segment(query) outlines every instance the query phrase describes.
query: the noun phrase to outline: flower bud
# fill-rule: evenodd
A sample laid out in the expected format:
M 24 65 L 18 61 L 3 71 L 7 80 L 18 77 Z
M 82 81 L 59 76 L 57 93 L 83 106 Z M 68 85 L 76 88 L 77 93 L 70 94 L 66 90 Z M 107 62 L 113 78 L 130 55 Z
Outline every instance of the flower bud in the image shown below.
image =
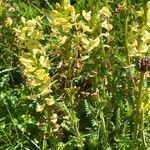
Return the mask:
M 146 58 L 142 58 L 137 61 L 136 66 L 137 70 L 141 72 L 143 72 L 150 71 L 150 58 L 148 57 L 144 57 Z

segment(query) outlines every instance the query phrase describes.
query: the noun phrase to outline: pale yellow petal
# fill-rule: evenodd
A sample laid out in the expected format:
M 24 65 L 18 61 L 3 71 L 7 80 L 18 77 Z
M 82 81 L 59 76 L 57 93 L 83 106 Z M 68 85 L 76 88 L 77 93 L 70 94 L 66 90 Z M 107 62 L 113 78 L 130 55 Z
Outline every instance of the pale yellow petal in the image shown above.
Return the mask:
M 82 12 L 83 17 L 88 21 L 91 19 L 91 11 L 90 11 L 86 13 L 86 11 L 84 9 Z
M 36 110 L 38 112 L 44 111 L 43 110 L 45 106 L 45 104 L 39 105 L 41 104 L 37 103 Z
M 45 98 L 47 105 L 51 106 L 52 105 L 55 103 L 54 99 L 52 98 Z

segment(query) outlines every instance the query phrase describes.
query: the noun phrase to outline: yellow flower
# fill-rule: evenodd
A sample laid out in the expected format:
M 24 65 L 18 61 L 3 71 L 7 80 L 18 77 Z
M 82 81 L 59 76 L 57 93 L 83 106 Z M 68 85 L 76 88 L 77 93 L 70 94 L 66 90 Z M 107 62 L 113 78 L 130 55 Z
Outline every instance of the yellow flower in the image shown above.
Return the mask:
M 103 15 L 109 18 L 111 15 L 111 13 L 107 7 L 103 7 L 99 12 L 100 15 Z
M 49 74 L 47 73 L 45 69 L 38 69 L 38 70 L 34 72 L 36 73 L 34 73 L 36 78 L 43 82 L 45 84 L 49 82 L 50 80 Z
M 146 30 L 144 30 L 141 34 L 142 38 L 141 39 L 144 43 L 145 41 L 145 43 L 150 41 L 150 32 L 149 32 Z
M 56 123 L 58 118 L 57 114 L 54 113 L 51 118 L 51 122 L 54 123 Z
M 148 52 L 149 48 L 149 45 L 145 43 L 141 43 L 138 49 L 140 53 L 144 53 Z
M 42 79 L 46 72 L 45 69 L 38 69 L 35 73 L 36 76 L 41 78 Z
M 31 63 L 33 63 L 33 59 L 32 61 L 29 57 L 29 59 L 23 57 L 19 57 L 21 58 L 19 59 L 22 64 L 26 66 L 27 65 Z
M 35 71 L 36 70 L 36 66 L 30 65 L 32 64 L 27 64 L 25 70 L 24 71 L 31 73 Z
M 53 98 L 52 97 L 50 98 L 45 98 L 45 100 L 48 106 L 49 105 L 50 106 L 54 104 L 55 102 Z
M 30 87 L 31 86 L 33 88 L 41 85 L 41 82 L 36 79 L 32 78 L 28 78 L 27 80 Z
M 22 15 L 21 20 L 24 25 L 26 21 L 26 20 Z
M 91 11 L 90 11 L 86 13 L 86 11 L 84 9 L 82 12 L 83 17 L 88 21 L 91 19 Z
M 100 41 L 99 37 L 95 38 L 97 39 L 91 40 L 90 40 L 89 44 L 84 47 L 89 53 L 92 49 L 93 49 L 99 45 Z
M 38 112 L 44 111 L 43 110 L 45 106 L 45 104 L 39 105 L 41 104 L 37 103 L 36 110 Z
M 0 17 L 2 15 L 3 9 L 3 0 L 0 0 Z
M 82 29 L 84 33 L 85 32 L 92 32 L 94 30 L 90 29 L 90 27 L 81 22 L 77 23 L 74 24 L 77 30 L 78 30 Z
M 11 6 L 8 10 L 10 12 L 15 12 L 15 8 Z
M 49 59 L 48 57 L 40 56 L 40 57 L 39 61 L 42 66 L 46 68 L 49 68 L 50 64 Z
M 11 26 L 13 22 L 11 18 L 9 16 L 5 22 L 6 27 L 7 26 Z
M 35 18 L 37 22 L 42 22 L 41 19 L 41 18 L 42 17 L 38 16 Z
M 41 91 L 40 95 L 41 93 L 41 96 L 43 96 L 48 94 L 52 91 L 51 90 L 47 85 L 45 87 L 45 85 L 39 89 Z
M 109 31 L 111 31 L 113 27 L 112 25 L 107 22 L 107 20 L 103 21 L 101 24 L 102 28 L 104 28 L 108 30 Z

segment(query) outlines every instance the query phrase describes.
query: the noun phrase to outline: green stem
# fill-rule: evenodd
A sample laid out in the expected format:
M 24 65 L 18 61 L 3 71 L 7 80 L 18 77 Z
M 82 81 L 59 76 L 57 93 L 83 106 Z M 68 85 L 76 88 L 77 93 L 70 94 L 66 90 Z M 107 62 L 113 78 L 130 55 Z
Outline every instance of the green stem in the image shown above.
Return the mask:
M 143 5 L 144 13 L 143 17 L 144 23 L 145 26 L 147 24 L 148 12 L 148 5 L 147 7 L 148 0 L 144 0 Z
M 97 97 L 97 108 L 98 106 L 97 110 L 98 108 L 98 114 L 100 118 L 98 130 L 98 139 L 100 140 L 100 134 L 102 134 L 103 148 L 106 148 L 104 149 L 108 148 L 109 144 L 108 145 L 108 140 L 106 126 L 105 122 L 104 113 L 102 107 L 103 106 L 99 103 L 101 103 L 101 99 L 99 95 Z M 102 142 L 98 142 L 100 143 Z
M 141 111 L 143 103 L 142 96 L 142 91 L 144 80 L 144 74 L 146 73 L 141 72 L 140 75 L 140 80 L 138 88 L 138 93 L 137 93 L 135 102 L 136 108 L 135 112 L 134 125 L 133 133 L 132 144 L 132 148 L 134 148 L 136 144 L 138 132 L 138 127 L 141 128 L 142 128 L 141 133 L 141 135 L 143 135 L 144 127 L 144 119 L 143 121 L 144 118 L 140 116 L 142 116 L 144 112 Z M 145 139 L 144 137 L 143 139 Z M 143 143 L 145 143 L 144 141 Z
M 45 138 L 45 136 L 43 140 L 42 150 L 47 150 L 47 142 Z
M 70 87 L 71 93 L 69 93 L 67 94 L 71 96 L 69 96 L 70 98 L 71 109 L 70 112 L 71 120 L 70 121 L 72 125 L 74 132 L 75 135 L 78 143 L 77 142 L 77 146 L 79 150 L 83 150 L 84 145 L 82 139 L 80 132 L 79 133 L 78 119 L 76 115 L 76 111 L 74 109 L 74 105 L 75 105 L 74 101 L 75 97 L 75 93 L 72 93 L 72 90 L 75 90 L 73 89 L 72 80 L 70 84 L 71 86 Z
M 128 66 L 129 64 L 130 66 L 130 61 L 129 52 L 127 44 L 127 40 L 128 26 L 128 14 L 126 14 L 125 22 L 124 27 L 124 42 L 125 52 Z
M 146 73 L 142 73 L 141 72 L 140 77 L 139 92 L 137 96 L 137 105 L 136 112 L 139 124 L 140 132 L 141 138 L 142 136 L 143 145 L 146 146 L 147 145 L 145 141 L 144 130 L 144 105 L 143 107 L 144 103 L 143 105 L 142 94 L 142 90 L 144 82 L 144 74 Z
M 130 60 L 129 52 L 128 45 L 128 25 L 129 17 L 129 13 L 131 10 L 131 4 L 129 0 L 127 0 L 127 12 L 125 12 L 125 17 L 124 32 L 124 44 L 126 58 L 127 64 L 129 67 L 131 63 Z M 133 68 L 129 68 L 129 73 L 131 77 L 132 83 L 134 87 L 135 90 L 136 88 L 136 86 L 135 81 L 133 77 L 131 70 L 132 71 L 131 69 Z M 135 93 L 134 94 L 135 96 Z
M 12 74 L 11 71 L 17 69 L 17 67 L 15 68 L 6 69 L 1 71 L 0 70 L 0 74 L 3 73 L 8 72 L 12 81 L 12 82 L 14 86 L 14 79 Z M 2 55 L 2 60 L 6 66 L 10 66 L 5 60 L 3 56 Z
M 140 82 L 138 87 L 139 91 L 138 89 L 138 94 L 136 95 L 136 99 L 135 103 L 136 107 L 135 113 L 137 114 L 135 114 L 134 123 L 133 135 L 132 142 L 132 149 L 134 149 L 134 147 L 136 144 L 138 133 L 138 126 L 140 130 L 139 130 L 141 138 L 142 138 L 143 145 L 146 147 L 147 147 L 146 140 L 145 142 L 144 126 L 144 109 L 142 97 L 142 91 L 144 80 L 144 74 L 146 74 L 141 72 L 140 77 Z M 147 24 L 148 8 L 147 6 L 148 0 L 143 0 L 143 7 L 144 11 L 143 20 L 143 25 L 146 25 Z
M 142 141 L 144 146 L 147 147 L 147 144 L 145 138 L 144 125 L 144 105 L 142 101 L 141 108 L 140 107 L 141 111 L 139 112 L 141 112 L 140 119 L 140 123 L 141 135 Z
M 13 70 L 16 70 L 18 68 L 16 67 L 13 68 L 5 69 L 1 71 L 0 70 L 0 74 L 7 72 L 9 72 Z
M 6 139 L 4 138 L 4 142 L 8 144 L 9 143 L 9 145 L 11 145 L 12 146 L 11 140 L 9 138 L 5 130 L 5 132 L 3 128 L 2 129 L 0 129 L 1 132 L 3 133 L 6 138 Z M 6 139 L 7 139 L 7 140 Z
M 12 116 L 10 111 L 6 103 L 5 105 L 11 120 L 14 127 L 14 129 L 16 133 L 17 138 L 19 139 L 19 135 L 16 127 L 16 123 L 14 121 L 13 116 Z
M 100 111 L 100 113 L 101 125 L 102 131 L 101 129 L 103 136 L 104 147 L 107 148 L 108 146 L 108 144 L 107 135 L 105 122 L 104 115 L 103 111 Z
M 44 126 L 44 133 L 43 137 L 42 150 L 46 150 L 47 149 L 47 145 L 46 134 L 48 131 L 47 132 L 48 128 L 48 125 L 50 124 L 47 124 Z M 48 111 L 47 106 L 44 111 L 46 119 L 46 123 L 47 123 L 47 119 L 49 118 L 48 113 Z

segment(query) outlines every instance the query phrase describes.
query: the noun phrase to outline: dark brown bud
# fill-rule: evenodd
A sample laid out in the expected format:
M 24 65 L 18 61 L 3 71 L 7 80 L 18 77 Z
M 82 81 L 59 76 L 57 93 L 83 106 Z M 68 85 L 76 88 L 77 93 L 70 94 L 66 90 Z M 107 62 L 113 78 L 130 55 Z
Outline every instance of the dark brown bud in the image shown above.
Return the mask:
M 141 72 L 143 72 L 150 71 L 150 58 L 148 57 L 144 57 L 146 58 L 142 58 L 137 61 L 136 66 L 137 70 Z

